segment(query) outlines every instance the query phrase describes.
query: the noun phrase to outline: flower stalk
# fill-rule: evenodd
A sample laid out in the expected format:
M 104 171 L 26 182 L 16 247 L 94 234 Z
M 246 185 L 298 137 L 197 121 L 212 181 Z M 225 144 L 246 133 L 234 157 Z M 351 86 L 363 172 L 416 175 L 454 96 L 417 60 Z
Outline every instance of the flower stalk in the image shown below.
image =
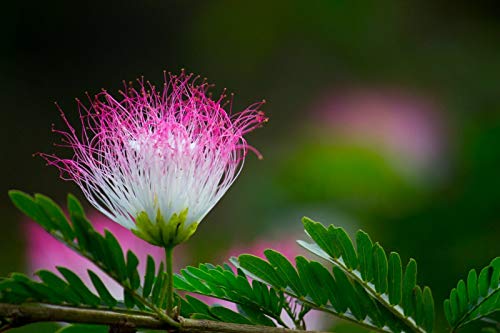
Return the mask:
M 173 247 L 166 247 L 165 250 L 166 272 L 166 279 L 165 283 L 166 287 L 166 312 L 168 316 L 175 319 L 173 311 L 173 306 L 174 302 L 173 293 L 174 293 L 173 288 Z

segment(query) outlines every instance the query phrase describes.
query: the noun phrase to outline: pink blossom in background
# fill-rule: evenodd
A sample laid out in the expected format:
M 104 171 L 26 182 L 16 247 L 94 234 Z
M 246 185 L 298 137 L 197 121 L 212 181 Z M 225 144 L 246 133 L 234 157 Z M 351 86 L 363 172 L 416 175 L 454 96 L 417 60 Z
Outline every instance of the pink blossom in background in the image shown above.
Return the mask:
M 325 94 L 313 108 L 313 116 L 316 121 L 315 126 L 321 129 L 324 134 L 334 136 L 332 142 L 339 138 L 362 145 L 372 147 L 390 155 L 397 163 L 403 163 L 419 170 L 424 170 L 442 163 L 447 143 L 447 137 L 449 130 L 446 124 L 446 120 L 438 105 L 429 98 L 397 89 L 379 88 L 352 88 L 352 89 L 336 91 L 330 94 Z
M 57 273 L 56 266 L 61 266 L 69 268 L 75 272 L 92 290 L 93 286 L 88 276 L 87 269 L 90 269 L 97 273 L 109 289 L 113 296 L 118 299 L 122 299 L 123 295 L 122 288 L 115 282 L 104 274 L 92 263 L 64 245 L 53 237 L 37 224 L 29 220 L 24 223 L 27 240 L 27 262 L 29 272 L 33 273 L 41 269 L 49 270 Z M 125 228 L 115 223 L 104 216 L 96 212 L 91 212 L 88 217 L 95 229 L 101 233 L 106 229 L 110 231 L 117 239 L 125 252 L 130 249 L 136 254 L 139 260 L 139 265 L 138 269 L 141 276 L 145 275 L 145 267 L 148 254 L 153 257 L 157 266 L 164 260 L 164 249 L 150 244 L 138 238 Z M 174 252 L 175 259 L 174 263 L 177 267 L 181 267 L 183 262 L 182 253 L 178 250 Z
M 298 245 L 296 241 L 298 239 L 303 239 L 302 235 L 297 235 L 296 237 L 278 238 L 280 237 L 258 239 L 252 243 L 245 245 L 235 245 L 230 249 L 223 259 L 225 261 L 234 256 L 236 257 L 242 254 L 251 254 L 265 259 L 264 251 L 267 249 L 272 249 L 282 254 L 293 263 L 296 256 L 308 253 Z

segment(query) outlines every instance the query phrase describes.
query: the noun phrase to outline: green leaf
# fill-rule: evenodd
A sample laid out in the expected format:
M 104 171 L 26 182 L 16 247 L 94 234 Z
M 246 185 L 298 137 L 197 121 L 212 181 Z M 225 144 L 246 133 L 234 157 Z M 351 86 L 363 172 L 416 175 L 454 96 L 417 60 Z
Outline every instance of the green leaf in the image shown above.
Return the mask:
M 269 326 L 271 327 L 276 326 L 274 322 L 268 317 L 261 312 L 252 307 L 240 304 L 237 305 L 238 311 L 240 313 L 247 318 L 252 322 L 258 325 Z
M 160 293 L 163 287 L 163 286 L 166 276 L 165 272 L 160 271 L 156 278 L 153 288 L 151 298 L 154 304 L 159 305 L 159 301 Z
M 94 230 L 91 224 L 86 217 L 83 208 L 81 204 L 76 197 L 71 194 L 68 194 L 67 199 L 67 204 L 69 213 L 75 232 L 78 242 L 82 249 L 87 250 L 92 245 L 92 241 L 89 237 L 89 232 Z
M 69 284 L 75 291 L 80 297 L 84 303 L 95 307 L 100 305 L 100 299 L 91 292 L 85 285 L 82 281 L 75 273 L 68 269 L 63 267 L 57 267 L 58 270 L 64 277 Z
M 185 299 L 191 308 L 192 313 L 198 313 L 202 314 L 209 315 L 209 306 L 204 303 L 196 298 L 189 295 L 186 295 Z M 184 307 L 181 307 L 181 311 L 182 309 Z
M 276 251 L 268 249 L 264 251 L 264 253 L 269 262 L 280 276 L 284 279 L 288 286 L 298 295 L 305 295 L 305 291 L 298 274 L 293 265 L 289 262 L 287 258 L 280 253 Z
M 196 290 L 201 293 L 206 295 L 210 295 L 211 294 L 211 290 L 200 280 L 196 278 L 196 277 L 189 273 L 189 271 L 185 269 L 184 269 L 180 271 L 186 281 Z
M 366 316 L 361 305 L 357 302 L 357 294 L 351 282 L 342 269 L 334 265 L 333 269 L 333 273 L 338 286 L 339 297 L 343 299 L 347 304 L 349 308 L 352 313 L 358 320 L 362 321 Z
M 139 262 L 136 255 L 130 250 L 128 250 L 127 253 L 127 274 L 130 284 L 131 288 L 134 290 L 138 289 L 140 286 L 140 279 L 139 274 L 137 269 Z
M 402 294 L 402 265 L 401 260 L 399 254 L 395 253 L 396 252 L 391 252 L 389 257 L 388 272 L 388 291 L 390 303 L 393 305 L 397 305 L 401 302 Z
M 492 266 L 487 266 L 481 270 L 478 281 L 478 287 L 480 296 L 483 297 L 487 296 L 489 287 L 490 287 L 490 280 L 493 270 Z
M 500 269 L 500 257 L 497 257 L 491 261 L 490 265 L 494 267 L 494 269 Z
M 41 194 L 35 194 L 35 201 L 38 205 L 45 213 L 49 218 L 54 226 L 59 230 L 64 238 L 69 241 L 71 241 L 75 238 L 74 232 L 65 215 L 60 207 L 51 199 Z
M 300 246 L 319 257 L 324 259 L 332 263 L 336 264 L 337 262 L 327 253 L 315 243 L 308 243 L 304 241 L 300 240 L 296 241 Z
M 25 214 L 29 217 L 35 221 L 40 225 L 46 230 L 51 232 L 57 229 L 57 227 L 39 206 L 32 197 L 25 193 L 21 191 L 16 190 L 12 190 L 8 192 L 11 199 L 15 206 Z
M 283 285 L 283 281 L 281 278 L 271 265 L 262 259 L 258 257 L 251 255 L 245 254 L 239 256 L 238 260 L 241 267 L 255 275 L 261 279 L 279 288 Z
M 181 275 L 176 274 L 174 277 L 174 288 L 178 290 L 186 291 L 191 292 L 195 292 L 197 291 L 195 287 L 193 286 L 188 282 L 187 282 L 185 278 Z
M 450 302 L 452 317 L 457 319 L 460 314 L 459 307 L 459 303 L 458 299 L 457 290 L 454 288 L 453 288 L 450 294 Z
M 78 305 L 82 303 L 82 300 L 78 294 L 74 292 L 66 282 L 51 272 L 46 270 L 40 270 L 35 273 L 41 280 L 52 290 L 69 303 L 74 305 Z
M 144 280 L 143 290 L 143 294 L 142 295 L 147 298 L 151 292 L 153 284 L 155 277 L 155 263 L 153 259 L 149 254 L 147 257 L 146 272 Z
M 426 331 L 430 333 L 433 331 L 435 316 L 435 311 L 434 300 L 430 288 L 426 286 L 423 290 L 423 305 L 424 317 L 423 326 L 426 330 Z
M 467 310 L 468 300 L 467 292 L 465 284 L 463 280 L 458 281 L 457 290 L 458 304 L 459 312 L 461 313 L 465 312 Z
M 414 259 L 410 259 L 405 270 L 403 281 L 402 298 L 402 307 L 406 316 L 412 316 L 415 310 L 413 306 L 413 291 L 416 286 L 417 276 L 417 264 Z
M 302 221 L 304 228 L 307 233 L 321 249 L 325 251 L 329 255 L 334 258 L 338 258 L 340 255 L 340 250 L 330 235 L 325 227 L 320 223 L 314 221 L 306 217 L 303 217 Z
M 252 325 L 253 323 L 249 320 L 240 314 L 229 309 L 225 308 L 221 306 L 212 306 L 209 310 L 211 314 L 218 318 L 220 320 L 224 322 L 234 323 L 239 324 L 243 324 Z
M 302 281 L 307 291 L 308 296 L 310 296 L 315 303 L 321 306 L 326 304 L 328 300 L 328 295 L 322 289 L 317 287 L 323 284 L 321 278 L 317 274 L 318 270 L 325 269 L 318 263 L 313 262 L 309 262 L 303 257 L 300 256 L 296 258 L 297 269 L 299 273 L 301 281 Z
M 70 217 L 73 224 L 75 236 L 81 249 L 84 250 L 90 251 L 94 241 L 90 238 L 90 231 L 94 229 L 85 216 L 83 209 L 79 201 L 73 195 L 69 194 L 67 198 L 67 203 Z
M 111 267 L 117 274 L 118 279 L 123 282 L 127 280 L 127 270 L 123 252 L 120 245 L 116 239 L 113 234 L 112 234 L 107 230 L 105 230 L 105 236 L 106 244 L 107 248 L 113 259 L 113 266 Z
M 377 292 L 381 294 L 385 293 L 387 290 L 388 281 L 387 283 L 388 269 L 388 264 L 386 255 L 384 250 L 377 242 L 373 248 L 373 256 L 374 278 L 374 282 Z
M 362 285 L 358 283 L 354 283 L 353 285 L 356 291 L 357 297 L 357 301 L 360 305 L 363 313 L 368 315 L 375 326 L 380 327 L 384 327 L 386 322 L 394 328 L 395 324 L 392 324 L 390 320 L 394 320 L 390 313 L 387 313 L 387 309 L 381 308 L 374 299 L 372 299 Z M 402 329 L 392 330 L 398 332 Z M 386 318 L 387 315 L 391 319 Z M 383 313 L 385 309 L 385 313 Z
M 113 296 L 110 293 L 102 281 L 95 273 L 90 270 L 87 271 L 92 282 L 95 288 L 103 302 L 109 307 L 112 308 L 116 306 L 117 302 Z
M 368 282 L 372 281 L 373 277 L 373 266 L 372 262 L 373 244 L 370 238 L 366 233 L 361 230 L 359 230 L 356 235 L 356 240 L 359 262 L 359 266 L 360 272 L 364 280 Z
M 477 302 L 478 300 L 479 295 L 478 284 L 478 279 L 476 271 L 473 269 L 469 271 L 469 272 L 467 280 L 467 286 L 469 302 L 473 304 Z
M 444 302 L 444 310 L 445 316 L 447 320 L 449 323 L 454 322 L 456 321 L 456 317 L 455 314 L 452 313 L 451 304 L 449 299 L 446 299 Z
M 493 271 L 490 278 L 490 289 L 493 289 L 498 288 L 498 283 L 500 279 L 500 265 L 498 266 L 494 266 L 492 262 L 490 265 L 491 268 L 492 266 L 492 271 Z
M 67 199 L 67 204 L 70 215 L 79 215 L 83 217 L 85 217 L 85 213 L 83 208 L 79 200 L 72 194 L 68 194 Z
M 270 298 L 267 287 L 259 282 L 258 280 L 254 280 L 253 282 L 252 280 L 252 288 L 256 297 L 256 298 L 260 300 L 262 304 L 269 304 L 270 302 Z
M 114 277 L 117 277 L 118 275 L 115 269 L 114 255 L 109 249 L 106 238 L 101 235 L 94 230 L 90 230 L 89 235 L 92 240 L 89 250 L 93 256 L 90 259 L 94 262 L 104 270 Z
M 417 324 L 421 325 L 423 321 L 424 317 L 424 309 L 423 300 L 422 289 L 418 286 L 417 285 L 414 289 L 414 295 L 413 299 L 415 311 L 415 315 L 414 317 L 417 323 Z
M 67 268 L 61 267 L 57 267 L 58 270 L 66 280 L 64 280 L 52 272 L 44 270 L 37 271 L 36 273 L 43 282 L 38 282 L 30 279 L 26 275 L 18 273 L 14 273 L 8 278 L 0 280 L 0 302 L 9 303 L 37 303 L 53 305 L 70 305 L 78 307 L 98 307 L 105 302 L 110 303 L 110 307 L 116 306 L 116 302 L 109 294 L 102 283 L 95 274 L 89 271 L 90 276 L 106 302 L 93 294 L 76 274 Z M 107 299 L 108 297 L 112 302 Z
M 329 300 L 331 305 L 335 309 L 340 313 L 345 313 L 347 309 L 348 305 L 339 295 L 339 287 L 337 283 L 331 273 L 323 266 L 316 262 L 311 262 L 310 264 L 312 272 L 317 278 L 318 282 L 315 286 L 311 286 L 311 288 L 315 288 L 321 292 L 327 300 Z M 318 286 L 322 286 L 319 289 Z M 324 303 L 326 304 L 326 300 Z
M 133 296 L 128 290 L 124 289 L 123 291 L 124 301 L 125 304 L 128 309 L 133 309 L 136 303 L 134 298 Z
M 344 262 L 348 268 L 352 270 L 358 268 L 358 259 L 353 244 L 351 240 L 343 228 L 329 228 L 329 233 L 331 229 L 335 235 L 336 240 L 341 250 L 341 256 Z
M 19 304 L 25 302 L 30 299 L 33 299 L 32 294 L 28 288 L 24 285 L 18 282 L 11 279 L 6 279 L 0 282 L 0 299 L 4 302 L 15 304 Z
M 216 284 L 226 284 L 224 283 L 232 284 L 230 283 L 236 279 L 231 269 L 231 272 L 225 268 L 221 270 L 214 267 L 209 267 L 205 265 L 201 264 L 198 268 L 190 266 L 186 267 L 186 271 L 190 274 L 204 281 L 213 285 Z
M 52 304 L 59 304 L 64 303 L 65 299 L 60 294 L 56 293 L 47 286 L 41 283 L 36 282 L 30 279 L 26 275 L 19 273 L 11 273 L 10 279 L 22 285 L 30 294 L 28 298 L 35 300 L 44 301 L 48 302 Z
M 72 220 L 75 232 L 75 235 L 78 242 L 79 248 L 80 249 L 86 251 L 91 252 L 90 246 L 91 247 L 93 243 L 91 239 L 89 239 L 89 231 L 84 229 L 82 225 L 83 225 L 85 220 L 82 216 L 76 215 L 77 216 L 72 216 Z

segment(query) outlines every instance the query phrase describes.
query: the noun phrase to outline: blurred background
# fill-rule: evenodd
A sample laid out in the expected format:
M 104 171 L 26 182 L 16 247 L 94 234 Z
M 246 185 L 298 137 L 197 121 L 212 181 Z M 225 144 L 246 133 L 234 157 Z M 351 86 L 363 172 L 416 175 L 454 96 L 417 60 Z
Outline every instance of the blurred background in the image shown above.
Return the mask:
M 249 142 L 265 156 L 262 161 L 249 154 L 243 174 L 202 224 L 190 242 L 179 248 L 179 266 L 204 261 L 222 263 L 228 256 L 265 246 L 283 246 L 290 239 L 304 238 L 299 218 L 306 215 L 325 224 L 338 224 L 352 233 L 361 227 L 387 249 L 400 252 L 404 261 L 413 256 L 419 264 L 419 280 L 433 289 L 439 315 L 437 326 L 443 328 L 442 301 L 470 268 L 481 268 L 500 252 L 500 4 L 496 1 L 217 1 L 143 1 L 27 1 L 6 3 L 1 23 L 0 82 L 3 122 L 0 140 L 3 146 L 0 183 L 0 229 L 0 273 L 4 275 L 11 271 L 29 271 L 34 267 L 33 246 L 43 251 L 46 240 L 32 236 L 34 231 L 9 202 L 6 190 L 14 188 L 47 194 L 63 204 L 68 191 L 84 199 L 76 185 L 59 180 L 57 169 L 45 167 L 43 159 L 31 155 L 36 152 L 55 152 L 50 125 L 63 126 L 53 102 L 57 101 L 71 119 L 76 116 L 75 97 L 83 97 L 86 90 L 94 94 L 104 87 L 115 92 L 126 82 L 142 75 L 154 82 L 162 82 L 162 69 L 178 73 L 182 67 L 206 77 L 215 85 L 215 96 L 226 87 L 235 95 L 233 110 L 237 111 L 256 101 L 267 99 L 264 109 L 271 121 L 248 136 Z M 337 332 L 355 332 L 346 323 L 323 323 Z

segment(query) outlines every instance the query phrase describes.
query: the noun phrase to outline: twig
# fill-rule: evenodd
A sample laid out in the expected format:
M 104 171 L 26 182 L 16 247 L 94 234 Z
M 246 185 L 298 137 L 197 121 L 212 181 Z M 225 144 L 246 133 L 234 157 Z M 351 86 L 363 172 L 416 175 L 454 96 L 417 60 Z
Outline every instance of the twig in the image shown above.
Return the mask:
M 40 322 L 58 322 L 77 323 L 96 324 L 133 329 L 144 328 L 142 329 L 165 330 L 170 332 L 195 333 L 201 332 L 224 333 L 306 333 L 306 331 L 300 330 L 274 327 L 227 323 L 205 320 L 199 320 L 179 318 L 180 323 L 179 327 L 173 326 L 160 319 L 154 314 L 140 314 L 136 312 L 130 313 L 118 312 L 110 310 L 76 308 L 67 306 L 51 306 L 32 304 L 15 305 L 11 304 L 0 303 L 0 318 L 5 319 L 9 324 L 10 328 L 23 326 L 31 323 Z M 327 332 L 307 331 L 307 333 L 325 333 Z

